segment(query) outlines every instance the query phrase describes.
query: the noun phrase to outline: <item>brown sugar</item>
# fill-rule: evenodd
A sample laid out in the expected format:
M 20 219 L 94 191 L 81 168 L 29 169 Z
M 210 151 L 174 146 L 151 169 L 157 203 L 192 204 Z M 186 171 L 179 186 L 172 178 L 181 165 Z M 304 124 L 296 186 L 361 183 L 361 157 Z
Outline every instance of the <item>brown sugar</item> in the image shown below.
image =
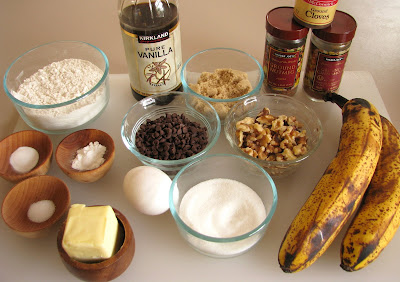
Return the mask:
M 242 96 L 252 91 L 252 87 L 248 77 L 247 73 L 240 71 L 227 68 L 223 68 L 217 69 L 212 73 L 208 72 L 202 72 L 198 80 L 197 84 L 191 84 L 189 85 L 192 90 L 206 97 L 217 99 L 230 99 Z M 227 113 L 232 105 L 232 103 L 211 103 L 216 109 L 220 117 L 225 117 Z
M 196 92 L 204 96 L 216 99 L 229 99 L 239 97 L 248 93 L 253 89 L 247 75 L 247 73 L 236 70 L 224 68 L 222 69 L 217 69 L 212 73 L 208 72 L 204 72 L 201 74 L 197 84 L 190 84 L 190 87 Z

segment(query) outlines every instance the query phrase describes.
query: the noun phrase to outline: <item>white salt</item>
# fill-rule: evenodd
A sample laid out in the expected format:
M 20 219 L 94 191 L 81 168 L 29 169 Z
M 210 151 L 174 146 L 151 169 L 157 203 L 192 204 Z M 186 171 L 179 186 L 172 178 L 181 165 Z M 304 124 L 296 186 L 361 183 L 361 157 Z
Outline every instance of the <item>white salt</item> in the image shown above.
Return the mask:
M 19 173 L 26 173 L 32 170 L 37 164 L 39 160 L 39 154 L 36 149 L 26 146 L 22 146 L 18 148 L 11 154 L 9 161 L 14 170 Z
M 39 223 L 43 222 L 51 218 L 55 211 L 55 205 L 53 201 L 49 200 L 41 200 L 30 205 L 27 215 L 28 217 L 32 222 Z

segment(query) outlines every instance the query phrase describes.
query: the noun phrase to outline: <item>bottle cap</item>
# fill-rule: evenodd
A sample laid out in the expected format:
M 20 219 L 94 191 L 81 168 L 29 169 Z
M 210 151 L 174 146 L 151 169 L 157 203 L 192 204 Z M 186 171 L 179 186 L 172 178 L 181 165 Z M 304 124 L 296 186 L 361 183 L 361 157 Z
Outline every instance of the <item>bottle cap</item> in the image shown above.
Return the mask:
M 307 36 L 309 28 L 302 26 L 295 21 L 293 17 L 293 7 L 278 7 L 269 11 L 266 16 L 266 28 L 267 32 L 271 34 L 271 35 L 280 39 L 289 40 L 294 40 L 301 39 Z
M 344 12 L 340 11 L 336 11 L 334 18 L 330 26 L 323 29 L 313 30 L 313 34 L 319 38 L 328 42 L 335 43 L 342 43 L 351 41 L 354 38 L 357 26 L 355 19 L 350 15 Z

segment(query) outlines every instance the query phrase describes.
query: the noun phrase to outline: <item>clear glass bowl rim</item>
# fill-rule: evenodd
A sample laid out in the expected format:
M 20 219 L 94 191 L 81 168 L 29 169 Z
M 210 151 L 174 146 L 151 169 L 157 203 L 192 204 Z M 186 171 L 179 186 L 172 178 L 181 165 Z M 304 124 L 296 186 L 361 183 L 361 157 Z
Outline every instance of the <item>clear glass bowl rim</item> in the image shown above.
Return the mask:
M 25 52 L 14 60 L 11 64 L 7 69 L 4 76 L 3 82 L 3 86 L 8 97 L 16 104 L 24 107 L 36 109 L 47 109 L 56 108 L 72 104 L 86 97 L 98 89 L 103 83 L 106 79 L 108 75 L 109 69 L 109 62 L 107 57 L 105 53 L 100 49 L 92 44 L 81 41 L 65 40 L 55 41 L 46 43 L 35 47 Z M 87 45 L 94 48 L 96 50 L 101 54 L 104 60 L 105 64 L 105 69 L 101 79 L 99 81 L 94 87 L 87 92 L 76 98 L 61 103 L 48 105 L 36 105 L 27 103 L 20 100 L 14 97 L 9 91 L 7 87 L 7 83 L 6 83 L 9 72 L 16 62 L 23 58 L 26 55 L 37 50 L 42 47 L 54 44 L 58 44 L 60 43 L 77 43 Z
M 291 97 L 278 94 L 265 93 L 261 93 L 240 102 L 244 103 L 251 99 L 256 99 L 260 97 L 274 97 L 280 99 L 288 100 L 297 103 L 303 107 L 308 111 L 315 115 L 319 130 L 318 140 L 314 147 L 305 154 L 293 160 L 289 160 L 284 162 L 276 161 L 272 161 L 262 160 L 255 158 L 256 162 L 265 164 L 269 166 L 276 166 L 280 167 L 293 165 L 294 164 L 299 163 L 313 154 L 319 147 L 321 143 L 323 135 L 323 129 L 322 124 L 319 118 L 313 109 L 308 106 L 302 102 L 296 99 Z M 228 122 L 230 121 L 230 117 L 232 113 L 241 103 L 237 103 L 229 111 L 227 116 L 224 121 L 224 133 L 230 144 L 232 145 L 230 139 L 231 139 L 230 135 L 228 131 Z M 236 146 L 232 146 L 236 152 L 246 157 L 250 157 Z
M 275 212 L 277 204 L 278 196 L 275 183 L 271 176 L 259 165 L 253 161 L 247 158 L 241 156 L 230 154 L 211 154 L 191 162 L 186 165 L 177 173 L 172 182 L 170 187 L 169 196 L 169 203 L 170 211 L 175 220 L 177 224 L 190 234 L 200 239 L 212 242 L 219 243 L 228 243 L 237 242 L 251 237 L 267 226 L 271 220 Z M 177 181 L 180 176 L 186 169 L 195 164 L 207 158 L 211 158 L 213 157 L 231 157 L 240 159 L 244 161 L 249 162 L 259 169 L 268 180 L 271 186 L 273 196 L 273 200 L 271 208 L 266 218 L 257 227 L 250 231 L 244 234 L 238 236 L 226 238 L 221 238 L 209 236 L 205 235 L 194 230 L 184 223 L 177 212 L 175 208 L 173 196 L 173 191 Z
M 128 144 L 124 135 L 124 125 L 127 118 L 129 114 L 133 109 L 136 106 L 143 103 L 148 99 L 150 99 L 156 96 L 161 96 L 173 94 L 176 95 L 193 95 L 193 94 L 185 92 L 172 91 L 165 93 L 154 94 L 141 100 L 137 102 L 128 110 L 123 119 L 121 125 L 121 134 L 124 145 L 140 160 L 149 163 L 168 166 L 178 165 L 186 163 L 198 158 L 208 152 L 216 143 L 218 139 L 221 134 L 221 122 L 219 117 L 214 107 L 208 102 L 203 99 L 203 97 L 196 95 L 196 98 L 199 98 L 205 102 L 213 111 L 213 113 L 217 122 L 217 126 L 215 135 L 213 139 L 207 145 L 202 151 L 190 157 L 184 159 L 174 160 L 161 160 L 148 157 L 138 152 L 140 151 L 135 150 Z
M 191 56 L 184 64 L 181 71 L 181 78 L 182 84 L 187 85 L 190 93 L 203 98 L 208 101 L 213 102 L 236 102 L 242 100 L 259 92 L 263 84 L 264 77 L 264 73 L 263 69 L 261 65 L 256 58 L 249 54 L 241 50 L 236 49 L 232 48 L 217 47 L 215 48 L 211 48 L 203 50 Z M 253 90 L 246 94 L 239 97 L 228 99 L 216 99 L 204 96 L 197 93 L 190 88 L 185 78 L 184 74 L 186 67 L 190 62 L 194 58 L 199 55 L 206 52 L 212 51 L 214 50 L 227 50 L 231 51 L 238 52 L 247 56 L 253 60 L 259 68 L 260 74 L 260 80 L 256 86 Z

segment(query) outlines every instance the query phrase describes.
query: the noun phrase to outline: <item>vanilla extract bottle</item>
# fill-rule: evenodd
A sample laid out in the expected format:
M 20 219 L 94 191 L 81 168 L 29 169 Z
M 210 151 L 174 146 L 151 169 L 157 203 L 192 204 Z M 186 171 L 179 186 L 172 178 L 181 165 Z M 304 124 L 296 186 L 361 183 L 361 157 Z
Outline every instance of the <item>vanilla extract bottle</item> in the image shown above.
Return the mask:
M 119 0 L 119 16 L 123 42 L 128 68 L 131 89 L 134 97 L 138 100 L 154 94 L 172 91 L 181 89 L 180 73 L 182 65 L 182 59 L 180 27 L 178 8 L 178 3 L 174 0 Z

